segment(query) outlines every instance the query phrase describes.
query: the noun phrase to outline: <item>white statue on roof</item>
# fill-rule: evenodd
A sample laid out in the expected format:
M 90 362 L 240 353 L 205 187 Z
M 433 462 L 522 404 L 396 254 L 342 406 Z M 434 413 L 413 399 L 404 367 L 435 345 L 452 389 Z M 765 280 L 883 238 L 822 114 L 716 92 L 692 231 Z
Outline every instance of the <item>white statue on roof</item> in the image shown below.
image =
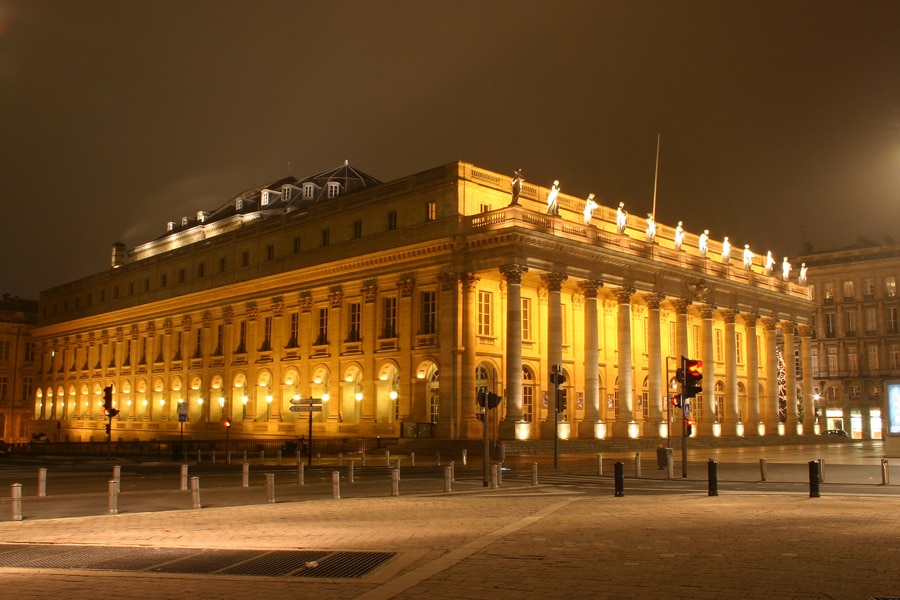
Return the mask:
M 617 229 L 617 233 L 621 234 L 625 231 L 627 224 L 627 212 L 624 208 L 624 202 L 620 202 L 617 211 L 616 219 Z
M 559 192 L 559 181 L 555 179 L 547 198 L 547 215 L 559 216 L 558 196 Z
M 511 187 L 512 199 L 510 203 L 510 206 L 518 205 L 518 200 L 522 190 L 524 182 L 524 176 L 522 173 L 521 169 L 516 169 L 514 173 L 514 178 L 511 182 Z
M 803 262 L 800 269 L 799 273 L 798 282 L 801 285 L 807 285 L 807 273 L 808 269 L 805 262 Z
M 775 260 L 771 250 L 767 251 L 765 266 L 765 271 L 766 275 L 770 275 L 773 273 L 776 261 Z
M 743 263 L 744 267 L 748 270 L 752 268 L 753 260 L 754 256 L 752 252 L 749 247 L 749 244 L 745 244 L 743 254 Z
M 592 218 L 594 212 L 599 206 L 595 200 L 594 200 L 596 194 L 592 193 L 586 198 L 585 207 L 583 211 L 583 221 L 584 225 L 590 225 Z
M 788 281 L 790 272 L 792 268 L 792 266 L 788 260 L 788 257 L 784 256 L 782 264 L 782 277 L 783 281 Z
M 698 239 L 698 247 L 701 257 L 706 257 L 708 252 L 709 230 L 705 229 Z
M 647 213 L 647 227 L 645 231 L 646 237 L 646 242 L 653 242 L 656 236 L 657 228 L 654 217 L 652 213 Z
M 674 237 L 674 244 L 675 250 L 681 250 L 682 245 L 684 240 L 685 232 L 683 226 L 682 221 L 679 221 L 675 230 Z
M 721 258 L 721 263 L 728 263 L 730 259 L 731 245 L 728 236 L 725 236 L 722 243 Z

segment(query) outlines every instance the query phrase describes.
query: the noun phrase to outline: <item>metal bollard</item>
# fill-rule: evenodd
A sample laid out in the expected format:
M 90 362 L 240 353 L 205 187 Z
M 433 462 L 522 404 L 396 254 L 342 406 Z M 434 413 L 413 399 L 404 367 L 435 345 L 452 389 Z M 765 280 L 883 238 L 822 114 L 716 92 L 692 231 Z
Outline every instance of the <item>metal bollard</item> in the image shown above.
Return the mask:
M 759 458 L 760 479 L 763 483 L 767 481 L 767 464 L 766 459 L 762 458 L 760 460 Z
M 119 493 L 121 488 L 120 489 L 121 473 L 121 466 L 115 465 L 112 472 L 112 479 L 117 482 L 117 493 Z
M 614 465 L 615 493 L 614 493 L 615 497 L 624 497 L 624 463 L 621 461 L 616 461 Z
M 819 476 L 819 465 L 818 461 L 811 461 L 808 463 L 809 467 L 809 485 L 810 487 L 809 498 L 816 498 L 820 497 L 820 492 L 819 485 L 820 481 Z
M 636 452 L 635 457 L 635 478 L 641 478 L 641 452 Z
M 249 463 L 242 463 L 242 488 L 249 488 Z
M 538 486 L 538 462 L 532 463 L 531 476 L 531 486 Z
M 336 500 L 340 499 L 340 471 L 332 471 L 332 497 Z
M 465 467 L 467 464 L 467 449 L 462 449 L 462 463 Z
M 411 466 L 415 467 L 415 452 L 410 452 L 410 458 Z
M 180 474 L 180 491 L 188 491 L 188 464 L 182 464 Z
M 399 474 L 399 470 L 393 469 L 391 474 L 392 488 L 391 495 L 395 497 L 399 495 L 399 481 L 400 479 Z
M 354 461 L 350 460 L 348 466 L 348 483 L 352 484 L 355 482 L 354 473 Z
M 390 450 L 385 450 L 385 463 L 387 467 L 390 467 Z
M 666 459 L 667 479 L 674 479 L 674 454 L 672 448 L 666 448 Z
M 449 465 L 451 476 L 451 481 L 455 483 L 455 461 L 450 461 Z
M 46 497 L 46 488 L 47 472 L 47 468 L 38 468 L 38 497 Z
M 202 461 L 202 451 L 198 449 L 197 454 L 197 461 L 199 465 Z
M 603 472 L 602 453 L 598 453 L 597 456 L 597 462 L 598 476 L 603 476 Z
M 192 497 L 192 509 L 201 509 L 200 495 L 199 478 L 198 476 L 194 476 L 190 478 L 190 485 Z
M 277 452 L 277 464 L 278 466 L 282 466 L 282 450 L 279 449 Z
M 267 503 L 275 503 L 275 473 L 266 473 L 267 499 Z
M 340 466 L 338 467 L 343 466 L 343 454 L 341 453 L 338 454 L 338 458 L 337 465 Z
M 16 483 L 11 485 L 11 521 L 22 521 L 22 501 L 21 490 L 22 484 Z
M 444 470 L 444 492 L 448 493 L 452 491 L 452 478 L 451 469 L 448 465 Z
M 819 468 L 819 479 L 820 483 L 824 483 L 825 481 L 825 459 L 820 458 L 819 460 L 818 458 Z
M 118 480 L 110 480 L 108 483 L 108 507 L 107 514 L 112 515 L 118 514 L 117 504 L 118 488 Z
M 298 461 L 297 466 L 297 474 L 298 486 L 303 486 L 305 482 L 304 481 L 305 475 L 304 464 L 302 461 Z
M 890 482 L 889 464 L 888 459 L 884 458 L 885 459 L 881 459 L 881 465 L 882 485 L 888 485 Z
M 717 461 L 709 458 L 708 465 L 708 496 L 718 496 L 717 467 Z

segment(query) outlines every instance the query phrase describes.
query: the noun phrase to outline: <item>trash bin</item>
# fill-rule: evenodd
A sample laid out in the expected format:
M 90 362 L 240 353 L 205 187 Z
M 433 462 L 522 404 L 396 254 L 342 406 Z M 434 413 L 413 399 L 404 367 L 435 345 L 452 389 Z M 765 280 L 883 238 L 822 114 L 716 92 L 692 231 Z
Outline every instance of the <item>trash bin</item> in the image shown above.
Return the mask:
M 494 459 L 501 462 L 505 461 L 505 447 L 503 442 L 499 442 L 496 446 L 494 450 Z
M 668 453 L 672 451 L 670 448 L 665 448 L 661 446 L 657 448 L 657 459 L 658 469 L 663 470 L 667 468 L 667 457 Z

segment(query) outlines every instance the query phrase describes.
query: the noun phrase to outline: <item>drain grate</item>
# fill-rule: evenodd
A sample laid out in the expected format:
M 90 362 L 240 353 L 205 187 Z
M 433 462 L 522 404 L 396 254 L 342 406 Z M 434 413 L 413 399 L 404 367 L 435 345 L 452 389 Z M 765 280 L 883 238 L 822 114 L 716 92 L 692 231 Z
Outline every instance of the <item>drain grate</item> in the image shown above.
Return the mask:
M 0 544 L 0 567 L 51 569 L 96 570 L 211 575 L 231 575 L 281 577 L 286 576 L 324 578 L 361 578 L 393 557 L 395 553 L 387 552 L 309 551 L 211 550 L 203 549 L 88 546 L 36 544 Z

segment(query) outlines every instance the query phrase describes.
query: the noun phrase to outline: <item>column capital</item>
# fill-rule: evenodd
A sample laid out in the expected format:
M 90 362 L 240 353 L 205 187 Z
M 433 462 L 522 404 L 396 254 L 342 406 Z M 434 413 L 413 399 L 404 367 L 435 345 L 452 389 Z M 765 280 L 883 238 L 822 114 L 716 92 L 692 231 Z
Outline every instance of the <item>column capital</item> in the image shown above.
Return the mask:
M 797 327 L 799 334 L 802 338 L 807 338 L 811 337 L 812 333 L 812 327 L 807 324 L 799 324 Z
M 400 293 L 401 297 L 410 297 L 412 294 L 415 287 L 415 279 L 404 279 L 396 282 L 397 289 Z
M 374 302 L 377 294 L 377 289 L 378 289 L 376 285 L 364 285 L 360 290 L 362 296 L 365 303 L 370 303 Z
M 632 296 L 634 295 L 636 291 L 634 287 L 624 286 L 619 288 L 618 288 L 613 292 L 617 299 L 619 304 L 629 304 Z
M 655 293 L 650 293 L 644 294 L 644 298 L 650 310 L 659 310 L 661 303 L 665 300 L 666 296 L 663 294 L 653 292 Z
M 700 306 L 700 310 L 701 316 L 705 319 L 711 319 L 718 307 L 714 304 L 707 303 Z
M 603 285 L 602 281 L 596 280 L 586 280 L 582 281 L 577 284 L 586 298 L 596 298 L 599 290 Z
M 506 279 L 508 284 L 521 284 L 522 278 L 529 270 L 527 266 L 515 264 L 509 264 L 499 267 L 500 272 Z
M 463 287 L 463 291 L 471 291 L 474 287 L 480 280 L 480 277 L 474 273 L 468 272 L 460 274 L 459 279 Z
M 753 312 L 749 312 L 742 315 L 745 324 L 749 327 L 756 327 L 757 322 L 760 318 L 760 314 Z
M 285 305 L 283 298 L 284 297 L 278 296 L 272 298 L 272 309 L 275 317 L 279 317 L 283 316 Z
M 452 291 L 457 281 L 457 274 L 454 272 L 442 272 L 437 275 L 437 279 L 440 285 L 442 291 Z
M 299 303 L 301 310 L 301 312 L 305 313 L 309 313 L 311 310 L 313 305 L 313 301 L 311 296 L 307 295 L 300 298 Z
M 340 308 L 343 301 L 343 290 L 334 290 L 328 294 L 328 298 L 331 308 Z
M 683 298 L 678 298 L 673 301 L 674 306 L 676 314 L 686 314 L 689 308 L 693 302 L 691 299 Z
M 723 316 L 724 322 L 728 324 L 734 324 L 737 316 L 740 314 L 740 311 L 736 309 L 722 309 L 721 313 Z
M 761 321 L 765 330 L 767 331 L 774 332 L 776 329 L 779 321 L 777 317 L 762 317 Z
M 547 287 L 549 291 L 560 291 L 563 283 L 568 279 L 568 275 L 561 273 L 552 273 L 541 274 L 541 279 Z
M 792 321 L 781 321 L 781 326 L 784 335 L 794 335 L 796 328 L 796 324 Z

